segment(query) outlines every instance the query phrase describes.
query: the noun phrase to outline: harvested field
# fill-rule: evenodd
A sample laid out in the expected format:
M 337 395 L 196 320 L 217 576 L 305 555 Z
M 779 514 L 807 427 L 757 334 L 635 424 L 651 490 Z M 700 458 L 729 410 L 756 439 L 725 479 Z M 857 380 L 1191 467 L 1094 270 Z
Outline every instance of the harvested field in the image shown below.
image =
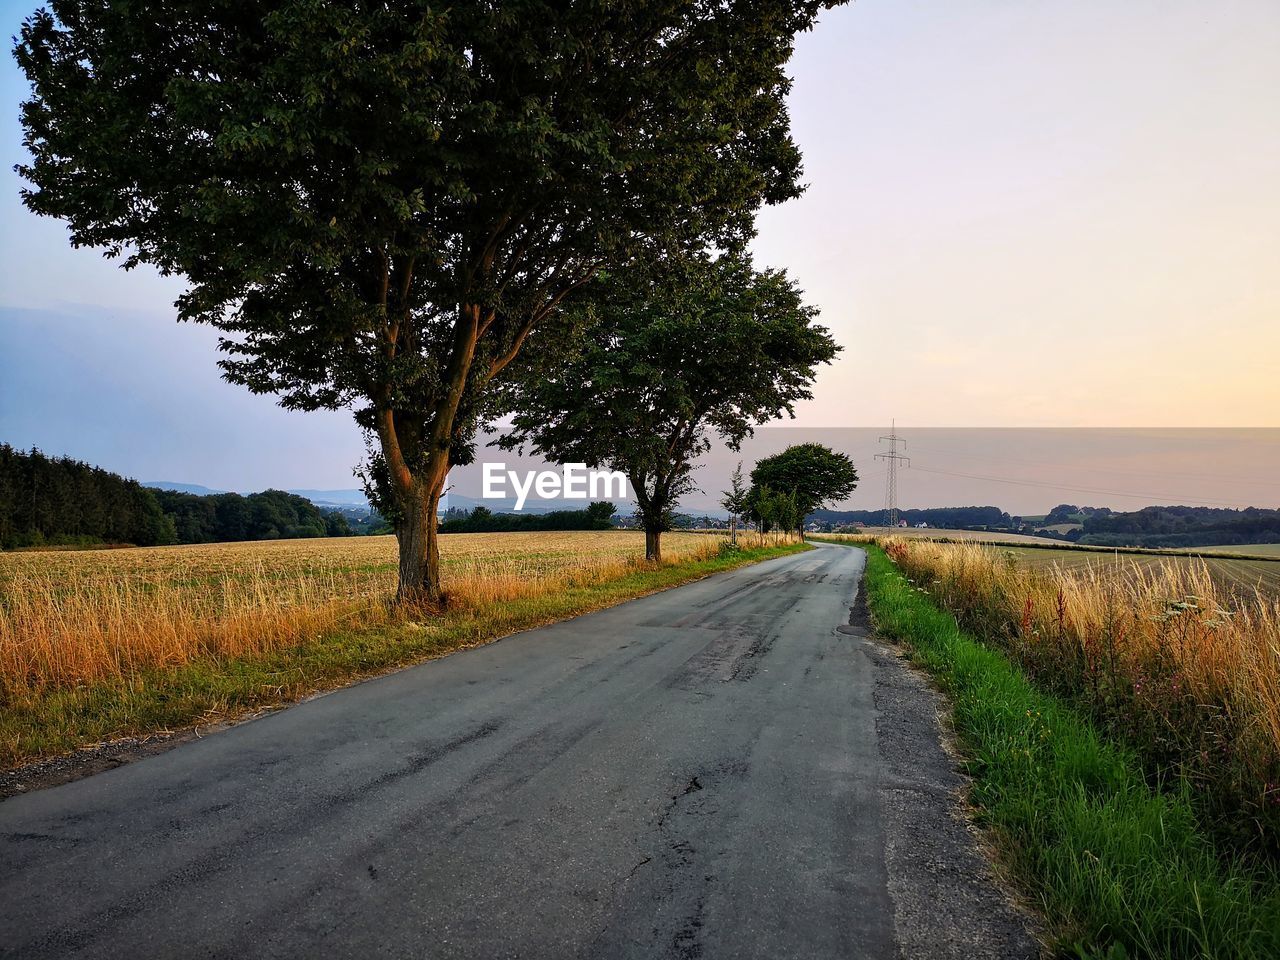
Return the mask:
M 0 691 L 17 694 L 50 685 L 66 685 L 131 675 L 143 669 L 175 666 L 200 657 L 254 655 L 310 639 L 334 629 L 376 625 L 386 620 L 396 581 L 396 542 L 386 536 L 79 551 L 0 553 Z M 644 535 L 633 531 L 461 534 L 441 537 L 445 587 L 455 610 L 476 612 L 496 604 L 601 581 L 643 565 Z M 716 551 L 722 538 L 673 531 L 664 537 L 664 554 L 669 562 L 708 556 Z
M 1280 596 L 1280 552 L 1275 561 L 1242 558 L 1202 557 L 1177 553 L 1130 553 L 1054 548 L 1029 548 L 1018 546 L 993 546 L 988 549 L 1002 551 L 1021 565 L 1037 569 L 1073 571 L 1089 570 L 1104 573 L 1110 571 L 1124 573 L 1140 570 L 1153 573 L 1170 564 L 1198 567 L 1202 564 L 1216 585 L 1238 598 L 1247 598 L 1259 591 L 1268 596 Z M 1249 553 L 1257 552 L 1258 547 L 1249 547 Z M 1204 548 L 1219 551 L 1223 548 Z

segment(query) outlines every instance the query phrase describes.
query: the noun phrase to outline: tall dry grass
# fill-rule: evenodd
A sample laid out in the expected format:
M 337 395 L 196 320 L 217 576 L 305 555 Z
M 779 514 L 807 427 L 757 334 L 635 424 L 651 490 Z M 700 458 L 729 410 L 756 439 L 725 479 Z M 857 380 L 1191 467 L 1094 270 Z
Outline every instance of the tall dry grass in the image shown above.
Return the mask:
M 339 629 L 382 625 L 396 616 L 388 604 L 396 585 L 396 545 L 391 536 L 91 551 L 0 554 L 0 700 L 28 698 L 52 687 L 73 687 L 107 679 L 130 678 L 151 669 L 178 666 L 201 658 L 252 656 L 311 640 Z M 444 584 L 453 610 L 472 613 L 578 586 L 600 583 L 643 568 L 643 534 L 620 531 L 450 535 L 441 539 Z M 711 557 L 720 550 L 721 537 L 673 532 L 664 536 L 666 563 Z
M 1173 776 L 1191 785 L 1212 812 L 1254 838 L 1260 833 L 1273 848 L 1280 846 L 1280 601 L 1260 591 L 1245 599 L 1220 587 L 1204 563 L 1185 559 L 1153 566 L 1118 560 L 1111 566 L 1029 568 L 998 548 L 889 538 L 880 542 L 906 576 L 956 614 L 973 631 L 1000 644 L 1043 686 L 1073 701 L 1138 751 L 1153 776 Z

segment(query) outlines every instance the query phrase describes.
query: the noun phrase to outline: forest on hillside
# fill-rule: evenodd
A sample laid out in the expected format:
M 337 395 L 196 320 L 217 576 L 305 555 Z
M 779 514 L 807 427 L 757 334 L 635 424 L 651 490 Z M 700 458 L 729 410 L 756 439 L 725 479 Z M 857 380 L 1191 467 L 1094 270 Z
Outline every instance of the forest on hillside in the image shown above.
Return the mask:
M 38 450 L 20 451 L 0 443 L 0 548 L 112 544 L 155 545 L 351 535 L 347 520 L 335 511 L 323 511 L 304 498 L 276 489 L 244 496 L 234 493 L 207 496 L 152 489 L 104 469 L 66 457 L 49 457 Z
M 1137 511 L 1122 513 L 1098 511 L 1084 517 L 1078 541 L 1083 544 L 1110 546 L 1171 547 L 1192 547 L 1234 544 L 1259 544 L 1280 542 L 1280 510 L 1255 508 L 1231 509 L 1196 506 L 1150 506 Z

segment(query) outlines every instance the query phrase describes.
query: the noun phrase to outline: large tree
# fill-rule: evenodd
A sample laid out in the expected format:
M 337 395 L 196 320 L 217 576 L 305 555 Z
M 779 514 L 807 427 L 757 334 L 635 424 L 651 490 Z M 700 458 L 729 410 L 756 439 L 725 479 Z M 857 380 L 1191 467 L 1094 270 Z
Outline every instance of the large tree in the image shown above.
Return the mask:
M 846 499 L 856 487 L 859 478 L 853 463 L 847 455 L 817 443 L 805 443 L 790 446 L 778 454 L 760 460 L 750 474 L 753 486 L 752 503 L 762 502 L 766 491 L 792 497 L 794 505 L 794 525 L 802 528 L 805 517 L 819 507 Z
M 567 312 L 559 322 L 579 329 L 574 351 L 539 370 L 535 363 L 524 368 L 505 398 L 514 412 L 513 425 L 500 441 L 505 447 L 524 446 L 559 462 L 581 462 L 624 472 L 629 479 L 646 535 L 646 557 L 661 559 L 661 533 L 668 529 L 678 497 L 691 490 L 694 460 L 709 448 L 715 434 L 735 450 L 754 426 L 791 412 L 796 401 L 809 397 L 816 366 L 831 361 L 839 349 L 791 281 L 781 271 L 756 271 L 745 257 L 728 255 L 717 258 L 701 257 L 656 267 L 645 265 L 607 273 L 596 279 L 580 306 Z
M 224 376 L 296 409 L 352 407 L 372 438 L 368 478 L 400 541 L 400 598 L 434 603 L 441 600 L 435 514 L 449 468 L 473 457 L 473 437 L 492 385 L 522 350 L 538 350 L 541 324 L 604 264 L 711 244 L 730 250 L 749 238 L 756 207 L 798 194 L 799 154 L 789 134 L 784 68 L 796 34 L 836 0 L 672 0 L 568 3 L 533 0 L 431 4 L 423 0 L 56 0 L 25 22 L 15 53 L 34 90 L 21 115 L 32 160 L 20 168 L 30 209 L 69 221 L 72 241 L 188 279 L 178 316 L 221 328 Z

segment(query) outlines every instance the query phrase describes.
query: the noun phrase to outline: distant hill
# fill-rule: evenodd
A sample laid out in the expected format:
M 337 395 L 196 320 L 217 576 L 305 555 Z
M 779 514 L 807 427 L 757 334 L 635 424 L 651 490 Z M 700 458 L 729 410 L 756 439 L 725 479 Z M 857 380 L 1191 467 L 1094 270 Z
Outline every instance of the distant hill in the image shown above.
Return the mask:
M 206 496 L 223 494 L 232 491 L 210 488 L 203 485 L 168 481 L 145 481 L 140 484 L 148 488 Z
M 368 501 L 363 491 L 358 489 L 333 489 L 329 490 L 313 489 L 289 489 L 287 492 L 300 496 L 318 505 L 334 505 L 368 507 Z
M 301 497 L 320 507 L 369 509 L 369 503 L 363 491 L 358 489 L 287 489 L 285 492 Z M 441 513 L 448 505 L 467 511 L 482 505 L 496 512 L 514 512 L 515 497 L 482 500 L 455 493 L 447 495 L 447 503 L 442 502 Z M 166 481 L 143 481 L 142 486 L 154 489 L 193 494 L 201 496 L 218 495 L 230 492 L 193 483 Z M 558 500 L 540 500 L 530 497 L 524 504 L 522 513 L 541 513 L 584 506 L 585 502 Z
M 336 489 L 332 490 L 310 489 L 289 489 L 284 492 L 302 497 L 318 506 L 333 507 L 334 506 L 368 508 L 368 503 L 363 491 L 356 489 Z M 161 480 L 163 481 L 144 481 L 142 486 L 154 489 L 205 496 L 225 494 L 232 491 L 208 487 L 201 484 Z
M 351 510 L 368 511 L 370 506 L 364 492 L 358 489 L 302 489 L 289 489 L 285 492 L 301 497 L 322 508 L 340 509 L 345 513 Z M 515 497 L 480 499 L 450 492 L 441 503 L 441 513 L 449 506 L 468 512 L 478 506 L 484 506 L 496 513 L 515 512 Z M 530 497 L 525 502 L 521 513 L 536 514 L 565 510 L 582 509 L 587 501 L 557 499 L 546 500 Z M 204 496 L 217 495 L 229 492 L 197 484 L 169 481 L 148 481 L 141 485 L 149 488 Z M 626 501 L 617 501 L 621 507 Z
M 1280 510 L 1249 508 L 1239 510 L 1198 506 L 1152 506 L 1136 511 L 1120 513 L 1095 513 L 1084 518 L 1081 531 L 1073 536 L 1082 544 L 1105 546 L 1133 546 L 1161 548 L 1280 543 Z

